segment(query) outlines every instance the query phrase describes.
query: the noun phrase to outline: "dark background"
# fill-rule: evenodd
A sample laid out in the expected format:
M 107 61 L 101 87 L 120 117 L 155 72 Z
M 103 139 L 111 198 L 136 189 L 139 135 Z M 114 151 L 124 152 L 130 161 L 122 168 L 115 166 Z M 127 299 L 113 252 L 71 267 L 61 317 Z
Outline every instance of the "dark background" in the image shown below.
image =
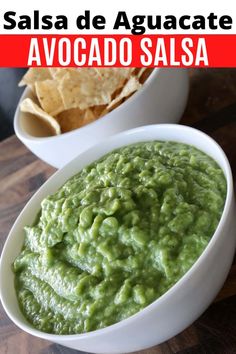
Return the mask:
M 24 89 L 23 87 L 19 88 L 18 84 L 21 78 L 25 74 L 26 69 L 12 68 L 0 68 L 0 140 L 2 140 L 14 133 L 13 124 L 13 120 L 16 107 L 20 97 Z

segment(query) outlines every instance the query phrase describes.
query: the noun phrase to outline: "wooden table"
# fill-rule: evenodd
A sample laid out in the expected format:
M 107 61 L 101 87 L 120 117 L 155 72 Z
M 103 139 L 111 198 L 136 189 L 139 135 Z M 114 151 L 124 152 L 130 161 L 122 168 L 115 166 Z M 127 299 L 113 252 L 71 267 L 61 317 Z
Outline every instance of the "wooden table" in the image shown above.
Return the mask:
M 190 72 L 191 82 L 191 88 L 188 105 L 181 122 L 182 123 L 194 126 L 206 132 L 220 144 L 229 158 L 235 179 L 236 175 L 236 70 L 222 69 L 214 70 L 194 70 Z M 145 354 L 170 354 L 174 353 L 183 354 L 236 354 L 236 262 L 234 262 L 227 280 L 216 300 L 208 309 L 195 323 L 180 334 L 167 342 L 139 353 Z M 0 247 L 2 248 L 10 228 L 20 211 L 32 195 L 55 170 L 38 159 L 21 144 L 16 137 L 12 136 L 0 144 Z M 0 310 L 0 354 L 70 354 L 79 352 L 32 337 L 18 329 L 8 318 L 1 307 Z

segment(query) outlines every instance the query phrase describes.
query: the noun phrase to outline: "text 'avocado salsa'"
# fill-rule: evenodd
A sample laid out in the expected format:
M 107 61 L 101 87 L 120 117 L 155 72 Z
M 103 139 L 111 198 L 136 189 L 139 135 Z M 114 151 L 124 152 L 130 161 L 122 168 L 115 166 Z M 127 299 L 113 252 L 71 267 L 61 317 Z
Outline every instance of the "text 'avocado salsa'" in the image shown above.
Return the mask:
M 15 280 L 17 295 L 21 310 L 30 323 L 39 330 L 57 334 L 70 334 L 87 332 L 108 326 L 124 319 L 136 313 L 158 298 L 180 279 L 194 263 L 203 251 L 214 233 L 222 214 L 226 193 L 226 182 L 223 172 L 213 159 L 195 148 L 181 143 L 153 141 L 126 146 L 112 152 L 85 168 L 69 180 L 55 193 L 42 201 L 40 212 L 33 226 L 25 226 L 25 241 L 22 251 L 14 263 Z

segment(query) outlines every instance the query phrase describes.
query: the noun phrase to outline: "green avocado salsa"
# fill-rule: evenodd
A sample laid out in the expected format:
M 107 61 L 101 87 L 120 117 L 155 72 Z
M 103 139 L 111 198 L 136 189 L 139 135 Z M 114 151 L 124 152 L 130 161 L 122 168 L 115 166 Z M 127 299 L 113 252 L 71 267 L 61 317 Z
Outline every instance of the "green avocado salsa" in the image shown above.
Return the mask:
M 36 328 L 42 331 L 58 334 L 70 334 L 87 332 L 108 326 L 124 319 L 138 312 L 162 295 L 184 275 L 202 253 L 212 236 L 220 219 L 224 205 L 226 193 L 226 182 L 223 172 L 213 159 L 195 148 L 181 143 L 153 141 L 126 146 L 112 152 L 85 168 L 69 180 L 55 193 L 42 201 L 41 208 L 34 225 L 25 227 L 25 241 L 22 251 L 14 262 L 15 284 L 20 307 L 27 320 Z

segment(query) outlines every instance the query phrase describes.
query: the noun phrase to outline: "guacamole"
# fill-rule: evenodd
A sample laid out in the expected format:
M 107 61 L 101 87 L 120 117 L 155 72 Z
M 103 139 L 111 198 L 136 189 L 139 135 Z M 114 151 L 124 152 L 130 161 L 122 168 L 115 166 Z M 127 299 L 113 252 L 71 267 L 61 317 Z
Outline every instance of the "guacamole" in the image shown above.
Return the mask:
M 138 312 L 162 295 L 184 275 L 201 254 L 210 240 L 221 217 L 226 195 L 226 182 L 223 172 L 213 159 L 195 148 L 181 143 L 153 141 L 126 146 L 112 152 L 85 168 L 69 180 L 55 193 L 42 201 L 41 208 L 34 224 L 25 228 L 25 241 L 22 251 L 14 262 L 15 284 L 20 307 L 27 320 L 36 328 L 42 331 L 58 334 L 70 334 L 87 332 L 108 326 L 124 319 Z

